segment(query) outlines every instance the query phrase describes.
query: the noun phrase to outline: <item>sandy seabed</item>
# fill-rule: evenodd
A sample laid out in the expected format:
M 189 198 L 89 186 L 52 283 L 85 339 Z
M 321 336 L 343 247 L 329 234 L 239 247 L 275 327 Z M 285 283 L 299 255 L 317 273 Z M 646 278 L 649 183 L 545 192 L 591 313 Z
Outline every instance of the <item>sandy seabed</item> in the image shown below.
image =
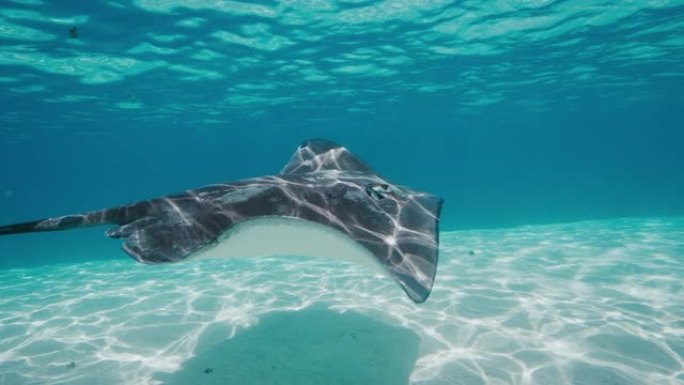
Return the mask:
M 594 221 L 493 230 L 442 232 L 440 262 L 435 288 L 427 303 L 415 306 L 389 277 L 375 275 L 361 266 L 316 259 L 292 257 L 200 261 L 161 266 L 139 265 L 123 257 L 111 262 L 48 265 L 35 268 L 0 270 L 0 384 L 164 384 L 169 385 L 254 384 L 450 384 L 486 385 L 511 384 L 612 384 L 684 384 L 684 218 L 649 218 Z

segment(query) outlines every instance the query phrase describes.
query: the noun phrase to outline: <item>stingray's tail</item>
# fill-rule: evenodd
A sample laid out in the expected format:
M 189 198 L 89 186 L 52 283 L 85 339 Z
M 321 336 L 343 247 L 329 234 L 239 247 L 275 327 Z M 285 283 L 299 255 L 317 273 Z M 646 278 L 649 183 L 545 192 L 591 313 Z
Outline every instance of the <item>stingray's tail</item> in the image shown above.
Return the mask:
M 107 210 L 103 210 L 89 213 L 50 218 L 35 221 L 13 224 L 5 226 L 0 226 L 0 235 L 5 235 L 23 233 L 51 231 L 57 231 L 106 224 L 111 222 L 107 218 Z
M 0 226 L 0 236 L 4 235 L 35 232 L 56 231 L 110 224 L 121 224 L 126 223 L 140 216 L 145 210 L 147 205 L 143 204 L 136 204 L 115 208 L 89 212 L 81 214 L 63 216 L 59 217 L 46 218 L 41 220 L 20 223 L 4 226 Z
M 26 222 L 3 226 L 0 227 L 0 235 L 4 235 L 24 233 L 32 232 L 37 231 L 45 231 L 38 228 L 38 224 L 43 221 L 32 221 L 30 222 Z

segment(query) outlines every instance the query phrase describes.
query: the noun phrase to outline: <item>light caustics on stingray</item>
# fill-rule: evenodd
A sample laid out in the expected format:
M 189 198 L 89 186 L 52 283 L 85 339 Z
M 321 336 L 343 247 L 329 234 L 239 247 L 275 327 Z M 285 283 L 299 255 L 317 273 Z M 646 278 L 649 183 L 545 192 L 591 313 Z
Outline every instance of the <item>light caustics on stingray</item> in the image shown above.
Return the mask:
M 123 249 L 137 261 L 151 264 L 175 262 L 205 254 L 214 256 L 283 255 L 294 253 L 358 261 L 371 260 L 363 264 L 378 265 L 396 281 L 414 302 L 424 302 L 430 294 L 435 279 L 438 257 L 438 225 L 442 199 L 436 196 L 392 184 L 376 174 L 357 157 L 340 145 L 325 140 L 309 140 L 302 144 L 279 174 L 208 186 L 165 197 L 143 201 L 109 209 L 0 227 L 0 235 L 29 232 L 63 230 L 87 226 L 111 224 L 118 225 L 105 233 L 110 237 L 125 239 Z M 319 241 L 317 247 L 301 247 L 282 237 L 278 238 L 278 233 L 287 233 L 310 246 L 322 238 L 340 246 L 332 251 Z M 233 243 L 244 245 L 231 250 Z M 349 255 L 340 254 L 339 249 L 344 249 Z M 282 249 L 271 246 L 283 243 Z

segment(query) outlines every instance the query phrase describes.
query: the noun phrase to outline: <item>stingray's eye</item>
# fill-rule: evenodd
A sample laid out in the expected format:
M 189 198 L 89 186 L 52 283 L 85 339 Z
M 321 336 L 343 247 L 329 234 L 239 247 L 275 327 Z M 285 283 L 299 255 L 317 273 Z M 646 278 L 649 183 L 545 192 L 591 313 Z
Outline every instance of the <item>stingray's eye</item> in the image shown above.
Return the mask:
M 383 199 L 391 192 L 389 185 L 385 184 L 369 184 L 366 188 L 366 193 L 374 199 L 379 200 Z

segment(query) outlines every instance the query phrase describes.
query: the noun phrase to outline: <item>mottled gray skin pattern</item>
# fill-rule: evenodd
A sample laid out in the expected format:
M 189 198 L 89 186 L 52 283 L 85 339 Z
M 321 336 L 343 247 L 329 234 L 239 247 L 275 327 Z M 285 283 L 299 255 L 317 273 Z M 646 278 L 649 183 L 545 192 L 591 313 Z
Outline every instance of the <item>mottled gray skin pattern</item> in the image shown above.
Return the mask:
M 420 303 L 426 300 L 433 285 L 438 259 L 438 223 L 442 199 L 435 196 L 394 185 L 379 176 L 346 149 L 332 142 L 320 140 L 310 140 L 300 146 L 280 174 L 222 184 L 216 184 L 178 194 L 99 211 L 1 227 L 0 235 L 23 232 L 60 230 L 93 225 L 114 224 L 119 226 L 106 231 L 109 237 L 125 239 L 124 250 L 139 262 L 155 264 L 180 261 L 218 241 L 220 235 L 237 223 L 247 219 L 267 216 L 292 217 L 312 221 L 341 231 L 365 247 L 397 281 L 413 301 Z

